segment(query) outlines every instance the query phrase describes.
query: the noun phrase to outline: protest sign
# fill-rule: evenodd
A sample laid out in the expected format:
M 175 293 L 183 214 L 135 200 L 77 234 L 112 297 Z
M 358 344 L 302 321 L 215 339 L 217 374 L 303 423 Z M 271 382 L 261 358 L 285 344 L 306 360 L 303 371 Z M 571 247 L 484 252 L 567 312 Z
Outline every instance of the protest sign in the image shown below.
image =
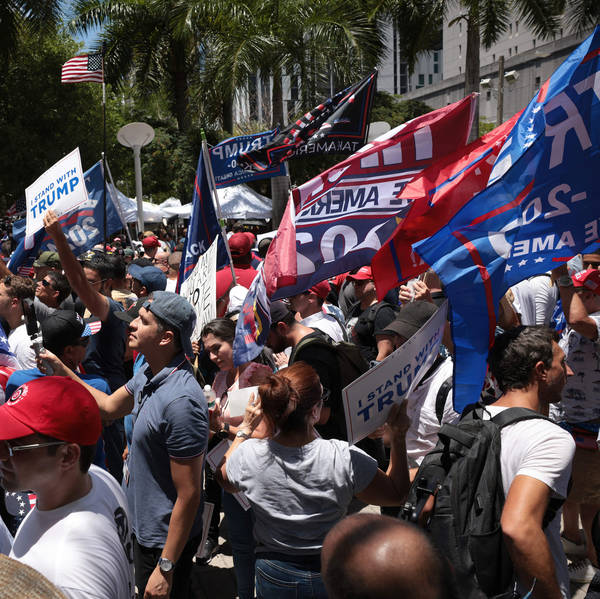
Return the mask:
M 213 242 L 207 251 L 200 256 L 191 274 L 182 285 L 180 294 L 187 299 L 193 306 L 197 316 L 195 329 L 192 335 L 193 340 L 199 339 L 201 331 L 205 324 L 216 317 L 216 267 L 217 249 L 218 237 Z
M 385 423 L 390 409 L 394 403 L 400 403 L 418 384 L 438 354 L 446 322 L 447 302 L 445 302 L 420 330 L 383 361 L 342 390 L 342 396 L 346 418 L 348 442 L 352 444 L 360 440 Z
M 43 217 L 48 210 L 53 209 L 59 217 L 80 205 L 88 199 L 78 147 L 50 168 L 25 190 L 26 200 L 26 236 L 30 237 L 43 228 Z

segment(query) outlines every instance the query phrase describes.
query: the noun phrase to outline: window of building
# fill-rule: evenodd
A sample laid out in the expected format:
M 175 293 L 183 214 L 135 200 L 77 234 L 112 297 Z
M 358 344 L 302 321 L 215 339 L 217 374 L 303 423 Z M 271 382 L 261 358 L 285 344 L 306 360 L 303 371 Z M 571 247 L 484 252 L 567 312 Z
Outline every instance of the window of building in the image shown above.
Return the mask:
M 541 84 L 541 78 L 540 76 L 536 76 L 535 79 L 535 88 L 536 90 L 540 88 Z
M 299 95 L 298 76 L 296 75 L 291 75 L 290 78 L 290 98 L 292 101 L 296 101 L 299 99 Z
M 437 74 L 439 73 L 439 51 L 434 51 L 433 56 L 433 65 L 434 73 Z
M 513 29 L 512 23 L 510 23 L 509 26 L 509 34 L 512 35 Z
M 519 28 L 519 23 L 518 19 L 515 23 L 515 32 L 518 32 Z
M 488 90 L 486 92 L 486 100 L 489 101 L 491 100 L 491 92 L 492 91 Z
M 459 26 L 459 33 L 462 33 L 462 21 L 459 20 L 458 24 Z
M 533 43 L 533 48 L 536 48 L 536 40 L 534 37 L 532 41 Z
M 509 57 L 512 56 L 512 48 L 509 48 Z
M 459 44 L 459 56 L 463 55 L 462 54 L 462 46 L 463 45 Z
M 514 49 L 514 53 L 517 54 L 518 54 L 518 46 L 515 46 Z
M 459 74 L 463 73 L 462 72 L 462 67 L 460 66 L 458 67 L 459 71 Z
M 563 28 L 560 28 L 560 36 L 562 39 L 563 35 Z
M 430 74 L 428 76 L 428 83 L 430 86 L 433 82 L 433 76 L 434 75 Z
M 492 62 L 495 62 L 496 61 L 496 57 L 495 52 L 492 56 Z
M 418 86 L 416 87 L 423 87 L 425 83 L 425 81 L 424 74 L 421 74 L 421 72 L 418 76 Z

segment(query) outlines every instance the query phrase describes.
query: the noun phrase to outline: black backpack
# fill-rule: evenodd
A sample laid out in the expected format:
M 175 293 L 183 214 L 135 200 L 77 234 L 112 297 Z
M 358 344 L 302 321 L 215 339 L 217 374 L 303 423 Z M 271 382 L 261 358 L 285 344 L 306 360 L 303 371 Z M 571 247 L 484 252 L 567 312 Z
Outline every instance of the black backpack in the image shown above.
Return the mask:
M 340 389 L 343 389 L 363 374 L 370 368 L 362 356 L 358 347 L 354 344 L 346 341 L 334 342 L 328 337 L 311 335 L 304 338 L 295 346 L 293 351 L 294 357 L 302 349 L 308 346 L 317 346 L 326 347 L 334 353 L 339 368 L 340 384 Z
M 460 599 L 506 598 L 513 597 L 514 579 L 513 567 L 504 542 L 500 522 L 505 499 L 500 467 L 501 428 L 517 422 L 532 419 L 548 419 L 536 412 L 525 408 L 508 408 L 489 420 L 483 418 L 483 408 L 478 407 L 467 412 L 457 424 L 444 424 L 438 433 L 439 441 L 433 450 L 426 455 L 416 475 L 400 517 L 416 522 L 430 495 L 435 495 L 435 504 L 427 525 L 433 541 L 452 564 Z M 545 514 L 544 527 L 548 524 L 562 504 L 560 499 L 552 499 Z

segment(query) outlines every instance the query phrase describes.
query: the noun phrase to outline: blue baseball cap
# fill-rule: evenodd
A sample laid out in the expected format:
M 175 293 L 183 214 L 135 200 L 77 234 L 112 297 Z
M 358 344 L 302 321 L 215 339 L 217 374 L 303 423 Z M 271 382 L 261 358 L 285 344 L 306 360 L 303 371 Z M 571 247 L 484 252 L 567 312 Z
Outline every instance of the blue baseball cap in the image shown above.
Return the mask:
M 137 280 L 147 289 L 148 293 L 156 291 L 164 291 L 167 283 L 166 275 L 159 269 L 153 266 L 148 266 L 142 267 L 136 264 L 131 264 L 128 268 L 128 272 L 132 278 Z
M 195 328 L 196 318 L 196 314 L 190 302 L 176 293 L 164 291 L 155 291 L 152 295 L 152 299 L 145 302 L 143 307 L 151 312 L 170 326 L 178 331 L 182 348 L 186 356 L 193 357 L 193 351 L 191 343 L 191 337 Z

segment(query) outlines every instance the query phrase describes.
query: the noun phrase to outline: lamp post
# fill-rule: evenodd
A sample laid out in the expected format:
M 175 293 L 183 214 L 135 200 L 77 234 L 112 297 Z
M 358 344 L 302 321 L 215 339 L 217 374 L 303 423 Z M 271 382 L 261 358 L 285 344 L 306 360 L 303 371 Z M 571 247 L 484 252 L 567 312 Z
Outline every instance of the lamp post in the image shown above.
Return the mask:
M 144 230 L 144 221 L 142 191 L 141 164 L 141 148 L 151 143 L 154 138 L 154 130 L 150 125 L 140 122 L 134 122 L 124 126 L 117 132 L 117 138 L 120 144 L 133 149 L 137 208 L 138 214 L 138 219 L 137 224 L 138 230 L 138 234 Z

